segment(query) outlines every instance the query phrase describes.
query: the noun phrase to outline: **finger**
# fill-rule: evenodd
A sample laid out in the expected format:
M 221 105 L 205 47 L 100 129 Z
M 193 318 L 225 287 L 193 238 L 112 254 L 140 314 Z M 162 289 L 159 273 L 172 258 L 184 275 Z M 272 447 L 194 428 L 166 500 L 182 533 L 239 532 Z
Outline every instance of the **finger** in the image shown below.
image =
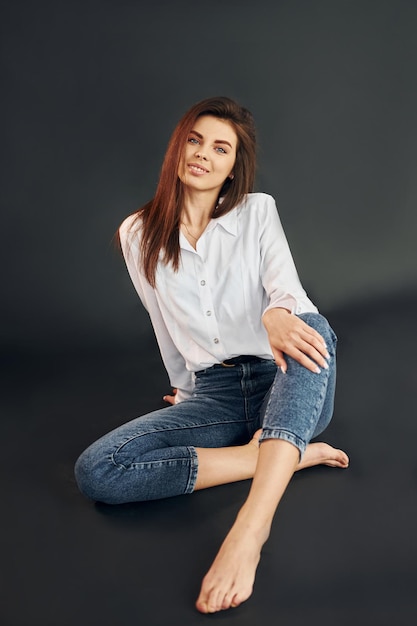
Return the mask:
M 277 349 L 273 348 L 272 349 L 272 350 L 274 358 L 276 365 L 280 368 L 283 373 L 286 373 L 287 369 L 287 364 L 283 352 Z
M 302 338 L 305 343 L 299 346 L 302 351 L 304 351 L 312 357 L 317 363 L 323 367 L 326 367 L 327 360 L 331 358 L 323 339 L 319 340 L 315 335 L 309 334 L 304 334 Z
M 306 347 L 305 351 L 297 349 L 292 350 L 288 355 L 304 367 L 309 370 L 317 374 L 321 372 L 321 370 L 314 358 L 310 358 L 310 356 L 305 353 L 309 350 Z M 320 359 L 323 363 L 322 368 L 324 369 L 328 369 L 328 365 L 326 361 L 321 357 L 316 350 L 316 360 Z
M 300 347 L 303 341 L 315 347 L 324 357 L 328 358 L 328 353 L 326 344 L 324 338 L 314 329 L 301 320 L 296 318 L 292 328 L 288 329 L 287 333 L 277 337 L 278 341 L 284 340 L 284 352 L 288 353 L 287 348 L 296 347 Z
M 327 349 L 327 345 L 323 337 L 316 330 L 311 327 L 307 325 L 307 327 L 305 330 L 306 335 L 303 336 L 308 336 L 311 342 L 316 348 L 325 358 L 330 358 Z
M 308 365 L 308 359 L 302 359 L 302 364 L 312 371 L 317 371 L 317 365 L 324 369 L 328 369 L 328 364 L 326 359 L 330 357 L 327 350 L 321 342 L 319 342 L 315 336 L 307 332 L 298 333 L 293 333 L 284 349 L 285 354 L 300 362 L 301 355 L 305 355 L 310 358 L 310 364 Z M 283 356 L 276 361 L 279 366 L 282 361 Z M 280 353 L 279 348 L 273 349 L 273 353 Z M 315 364 L 311 362 L 315 360 Z M 286 363 L 285 365 L 285 372 L 286 370 Z
M 323 345 L 326 349 L 327 348 L 325 339 L 324 339 L 322 335 L 311 326 L 299 318 L 297 318 L 298 324 L 298 328 L 301 332 L 301 328 L 306 333 L 314 337 L 319 342 L 322 347 Z
M 164 397 L 163 395 L 163 400 L 172 405 L 176 404 L 175 403 L 175 396 L 173 395 L 165 395 Z
M 306 342 L 299 347 L 302 352 L 303 352 L 319 365 L 321 367 L 328 370 L 328 361 L 330 360 L 330 356 L 327 350 L 318 345 Z

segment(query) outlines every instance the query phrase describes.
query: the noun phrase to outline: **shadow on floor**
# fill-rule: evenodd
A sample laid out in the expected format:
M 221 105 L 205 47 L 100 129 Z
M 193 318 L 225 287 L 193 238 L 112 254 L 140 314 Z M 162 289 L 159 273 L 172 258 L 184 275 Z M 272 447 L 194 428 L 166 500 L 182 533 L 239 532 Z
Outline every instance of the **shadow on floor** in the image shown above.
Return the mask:
M 198 614 L 193 607 L 200 581 L 246 495 L 249 483 L 242 482 L 163 501 L 113 507 L 89 502 L 77 490 L 71 469 L 77 456 L 88 443 L 125 420 L 163 405 L 159 399 L 169 388 L 152 339 L 137 351 L 107 348 L 80 353 L 56 352 L 44 356 L 5 355 L 2 402 L 3 445 L 2 581 L 1 623 L 5 626 L 106 626 L 133 623 L 143 626 L 194 626 L 214 621 L 242 626 L 311 625 L 408 626 L 417 614 L 417 543 L 415 537 L 417 518 L 417 477 L 416 436 L 417 362 L 415 352 L 417 298 L 411 295 L 366 304 L 328 316 L 339 337 L 339 374 L 335 417 L 324 438 L 349 452 L 352 466 L 346 471 L 317 468 L 296 475 L 283 500 L 260 564 L 253 598 L 238 609 L 207 617 Z

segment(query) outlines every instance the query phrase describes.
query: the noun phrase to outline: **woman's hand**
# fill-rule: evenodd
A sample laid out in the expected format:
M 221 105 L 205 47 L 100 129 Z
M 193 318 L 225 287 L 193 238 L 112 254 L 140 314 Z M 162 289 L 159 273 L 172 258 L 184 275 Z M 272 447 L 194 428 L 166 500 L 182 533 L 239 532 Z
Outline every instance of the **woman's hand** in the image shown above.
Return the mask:
M 174 388 L 172 393 L 174 394 L 172 395 L 167 395 L 163 396 L 163 400 L 172 405 L 176 404 L 175 403 L 175 396 L 177 392 L 177 390 L 178 389 Z
M 326 360 L 329 356 L 325 342 L 322 336 L 315 330 L 298 317 L 290 313 L 287 309 L 279 308 L 275 308 L 267 311 L 263 316 L 262 320 L 267 331 L 269 340 L 274 358 L 276 363 L 281 369 L 284 374 L 287 370 L 287 365 L 284 354 L 286 354 L 311 371 L 317 373 L 321 372 L 318 366 L 327 369 L 328 365 Z

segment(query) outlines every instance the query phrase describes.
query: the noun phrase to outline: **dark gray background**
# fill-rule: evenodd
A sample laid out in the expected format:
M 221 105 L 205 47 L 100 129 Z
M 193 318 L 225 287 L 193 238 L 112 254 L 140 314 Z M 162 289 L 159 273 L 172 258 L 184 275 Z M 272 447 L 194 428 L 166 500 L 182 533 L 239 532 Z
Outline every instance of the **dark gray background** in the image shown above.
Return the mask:
M 214 620 L 235 626 L 352 626 L 408 626 L 416 621 L 417 420 L 417 367 L 413 349 L 417 311 L 416 197 L 417 123 L 417 3 L 413 0 L 278 0 L 193 2 L 15 0 L 1 3 L 0 28 L 2 52 L 1 229 L 0 409 L 2 434 L 0 565 L 0 622 L 6 626 L 105 626 L 134 623 L 140 626 L 202 626 Z M 334 419 L 324 436 L 328 442 L 349 452 L 350 470 L 311 469 L 296 475 L 285 495 L 260 563 L 253 597 L 239 609 L 206 618 L 193 609 L 200 582 L 248 491 L 248 480 L 168 500 L 111 507 L 90 502 L 79 493 L 73 477 L 73 464 L 85 446 L 122 422 L 163 405 L 162 396 L 169 389 L 150 326 L 111 238 L 124 217 L 153 196 L 167 140 L 179 117 L 193 102 L 211 95 L 229 95 L 254 110 L 260 141 L 257 189 L 275 195 L 303 284 L 339 334 L 337 394 Z
M 260 144 L 257 189 L 275 195 L 303 284 L 325 313 L 415 289 L 417 274 L 416 236 L 417 86 L 417 3 L 411 0 L 220 1 L 198 2 L 88 0 L 81 2 L 3 2 L 1 20 L 4 138 L 1 194 L 2 214 L 2 316 L 0 343 L 4 348 L 21 350 L 60 349 L 99 344 L 126 345 L 139 341 L 150 328 L 111 239 L 121 220 L 153 195 L 165 146 L 176 121 L 192 103 L 210 95 L 229 95 L 251 109 L 256 117 Z

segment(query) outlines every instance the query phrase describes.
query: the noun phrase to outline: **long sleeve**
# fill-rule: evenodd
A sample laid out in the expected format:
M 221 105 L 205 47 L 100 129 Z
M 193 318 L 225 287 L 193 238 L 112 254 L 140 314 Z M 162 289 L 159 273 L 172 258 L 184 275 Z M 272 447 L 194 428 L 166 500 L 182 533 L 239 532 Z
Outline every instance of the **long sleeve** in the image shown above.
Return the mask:
M 150 316 L 162 358 L 172 387 L 177 388 L 176 402 L 179 402 L 190 396 L 193 388 L 192 374 L 186 368 L 184 359 L 174 344 L 164 321 L 158 302 L 155 291 L 149 284 L 139 267 L 139 235 L 136 229 L 133 235 L 130 229 L 134 220 L 134 216 L 129 216 L 120 227 L 119 231 L 122 250 L 131 280 L 143 304 Z
M 282 307 L 288 309 L 293 313 L 317 312 L 317 308 L 309 299 L 300 282 L 287 240 L 276 207 L 275 202 L 271 196 L 263 195 L 265 202 L 264 210 L 257 213 L 261 221 L 259 225 L 261 260 L 261 275 L 262 283 L 269 299 L 269 303 L 264 312 L 272 308 Z
M 241 354 L 253 355 L 266 359 L 274 358 L 261 317 L 268 308 L 283 307 L 294 313 L 318 311 L 302 288 L 273 198 L 267 194 L 255 193 L 246 195 L 241 204 L 222 217 L 212 219 L 194 248 L 180 235 L 180 263 L 177 271 L 169 264 L 159 263 L 156 272 L 156 288 L 151 287 L 140 268 L 140 224 L 134 223 L 135 216 L 131 216 L 124 221 L 120 229 L 120 237 L 127 268 L 136 290 L 151 319 L 160 350 L 171 384 L 179 390 L 176 400 L 180 401 L 191 395 L 194 384 L 194 373 Z

